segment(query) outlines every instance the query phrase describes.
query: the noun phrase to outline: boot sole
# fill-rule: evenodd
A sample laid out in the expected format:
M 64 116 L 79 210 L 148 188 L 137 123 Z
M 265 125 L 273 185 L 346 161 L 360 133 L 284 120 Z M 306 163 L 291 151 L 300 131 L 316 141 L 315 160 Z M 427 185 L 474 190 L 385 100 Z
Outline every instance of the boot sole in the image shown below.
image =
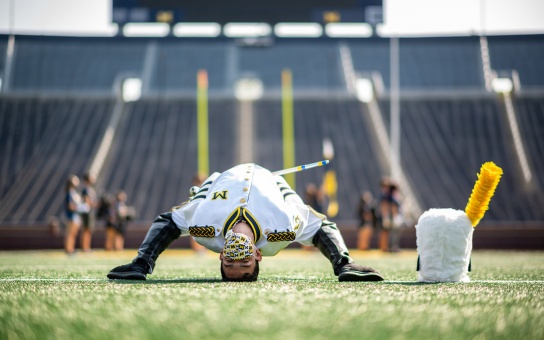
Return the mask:
M 135 272 L 109 272 L 107 275 L 108 278 L 114 280 L 118 279 L 121 280 L 146 280 L 146 275 L 142 273 L 134 271 Z
M 365 281 L 383 281 L 384 279 L 379 273 L 369 272 L 361 272 L 347 271 L 349 272 L 340 273 L 338 277 L 339 282 Z

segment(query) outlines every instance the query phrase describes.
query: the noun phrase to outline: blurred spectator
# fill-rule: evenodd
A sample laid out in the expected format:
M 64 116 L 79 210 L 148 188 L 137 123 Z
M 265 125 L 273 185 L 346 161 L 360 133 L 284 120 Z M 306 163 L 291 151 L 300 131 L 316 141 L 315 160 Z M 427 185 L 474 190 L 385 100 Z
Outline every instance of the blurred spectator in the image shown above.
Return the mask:
M 399 187 L 397 183 L 390 183 L 390 193 L 391 199 L 390 203 L 391 219 L 390 242 L 390 252 L 396 252 L 400 251 L 400 237 L 401 229 L 404 224 L 404 220 L 402 216 L 401 207 L 401 195 Z
M 325 214 L 324 210 L 326 205 L 326 197 L 324 191 L 314 183 L 308 183 L 305 188 L 303 201 L 306 204 L 318 213 Z M 314 246 L 301 245 L 302 249 L 310 251 L 315 251 L 317 250 Z
M 305 203 L 318 212 L 324 214 L 324 207 L 325 199 L 323 191 L 314 183 L 308 183 L 305 189 L 305 194 L 304 199 Z
M 400 248 L 400 230 L 404 222 L 400 210 L 401 202 L 399 186 L 394 181 L 387 177 L 383 177 L 380 183 L 380 210 L 382 229 L 380 236 L 380 249 L 383 251 L 388 251 L 397 252 Z
M 98 205 L 96 193 L 93 187 L 95 181 L 94 177 L 90 174 L 85 174 L 83 178 L 83 188 L 81 193 L 82 199 L 89 207 L 89 211 L 81 213 L 82 225 L 83 230 L 80 236 L 81 238 L 81 246 L 84 252 L 91 252 L 91 245 L 92 235 L 95 231 L 96 213 L 96 209 Z
M 379 246 L 381 251 L 385 252 L 389 251 L 389 231 L 391 228 L 391 201 L 390 186 L 391 180 L 387 177 L 383 176 L 380 181 L 380 190 L 378 216 L 378 224 L 380 229 Z
M 64 246 L 66 253 L 70 255 L 74 253 L 76 240 L 81 224 L 80 213 L 88 211 L 88 205 L 81 201 L 81 197 L 77 190 L 80 182 L 78 177 L 74 175 L 70 175 L 66 181 L 64 202 L 66 223 Z
M 370 191 L 365 191 L 361 196 L 359 201 L 358 208 L 358 216 L 360 221 L 359 225 L 358 236 L 357 248 L 360 250 L 366 250 L 370 249 L 370 241 L 373 233 L 377 226 L 376 209 L 376 205 L 374 199 Z
M 112 251 L 115 249 L 116 227 L 117 220 L 116 207 L 116 200 L 114 195 L 110 193 L 105 193 L 102 197 L 101 207 L 99 215 L 106 221 L 106 226 L 105 245 L 104 247 L 106 251 Z
M 109 207 L 106 219 L 106 237 L 105 248 L 107 251 L 116 250 L 124 250 L 124 242 L 127 222 L 131 220 L 135 217 L 135 213 L 134 208 L 127 205 L 127 194 L 121 190 L 115 195 L 115 200 L 111 200 L 109 203 Z
M 60 235 L 62 226 L 61 222 L 59 218 L 55 216 L 49 216 L 48 219 L 48 224 L 47 224 L 49 229 L 50 235 L 54 237 L 58 237 Z
M 191 182 L 192 184 L 192 186 L 196 186 L 200 187 L 203 183 L 207 176 L 200 172 L 197 172 L 193 177 Z

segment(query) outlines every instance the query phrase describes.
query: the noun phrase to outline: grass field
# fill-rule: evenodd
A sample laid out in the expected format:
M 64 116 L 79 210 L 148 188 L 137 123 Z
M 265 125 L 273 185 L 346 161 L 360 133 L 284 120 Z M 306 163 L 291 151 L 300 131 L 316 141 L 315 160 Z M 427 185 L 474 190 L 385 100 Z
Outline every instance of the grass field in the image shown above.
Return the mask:
M 105 275 L 112 267 L 129 262 L 137 251 L 132 250 L 113 254 L 100 251 L 68 257 L 59 251 L 19 252 L 0 252 L 0 339 L 284 339 L 544 339 L 544 252 L 517 252 L 475 251 L 472 257 L 471 283 L 419 284 L 415 270 L 417 254 L 413 251 L 390 254 L 353 252 L 352 256 L 360 263 L 373 266 L 383 273 L 388 281 L 377 283 L 338 283 L 329 264 L 320 253 L 300 250 L 285 250 L 275 257 L 263 259 L 259 281 L 255 283 L 221 283 L 217 254 L 207 253 L 199 255 L 187 250 L 168 250 L 160 258 L 154 274 L 145 282 L 118 282 L 106 280 Z

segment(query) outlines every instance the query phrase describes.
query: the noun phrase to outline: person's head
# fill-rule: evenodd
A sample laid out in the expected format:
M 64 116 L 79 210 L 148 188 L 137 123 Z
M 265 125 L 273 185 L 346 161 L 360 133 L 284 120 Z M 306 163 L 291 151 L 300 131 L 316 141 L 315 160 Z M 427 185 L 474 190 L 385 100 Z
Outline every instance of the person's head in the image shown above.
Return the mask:
M 191 182 L 193 186 L 201 186 L 205 180 L 206 178 L 205 174 L 201 172 L 197 172 L 193 177 Z
M 65 187 L 65 191 L 67 192 L 78 187 L 80 182 L 78 177 L 75 175 L 69 175 L 67 179 Z
M 83 181 L 85 184 L 86 185 L 93 185 L 95 182 L 95 178 L 92 174 L 88 173 L 86 173 L 83 177 Z
M 390 185 L 391 181 L 389 177 L 385 176 L 383 176 L 380 181 L 380 188 L 382 192 L 386 192 L 389 191 L 390 187 Z
M 256 281 L 259 273 L 259 263 L 262 259 L 262 255 L 255 245 L 251 237 L 243 233 L 244 229 L 250 230 L 248 225 L 244 222 L 240 222 L 238 230 L 243 232 L 229 231 L 226 236 L 225 243 L 219 257 L 221 263 L 220 268 L 223 281 Z
M 371 192 L 369 191 L 364 191 L 361 196 L 361 200 L 366 203 L 371 203 L 373 199 L 373 196 Z
M 306 187 L 305 192 L 308 196 L 313 196 L 317 195 L 318 190 L 317 186 L 313 183 L 308 183 Z
M 127 200 L 127 195 L 125 191 L 121 190 L 119 190 L 116 195 L 116 197 L 117 201 L 122 202 L 126 202 Z
M 390 192 L 395 193 L 399 190 L 398 184 L 395 182 L 391 182 L 390 185 L 389 190 L 390 188 Z

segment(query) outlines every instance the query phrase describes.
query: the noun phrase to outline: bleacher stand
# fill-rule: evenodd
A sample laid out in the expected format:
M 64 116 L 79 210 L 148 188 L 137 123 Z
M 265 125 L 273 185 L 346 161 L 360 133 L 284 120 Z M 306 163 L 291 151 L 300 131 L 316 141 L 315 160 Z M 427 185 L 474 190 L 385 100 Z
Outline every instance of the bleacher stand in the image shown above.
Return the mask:
M 209 74 L 210 171 L 222 171 L 236 164 L 240 126 L 239 103 L 234 96 L 233 85 L 238 78 L 249 75 L 260 78 L 264 85 L 265 97 L 253 103 L 253 160 L 273 171 L 282 168 L 282 125 L 281 70 L 290 69 L 293 75 L 294 95 L 296 164 L 318 161 L 323 157 L 322 142 L 325 137 L 333 140 L 335 156 L 330 166 L 337 171 L 340 210 L 336 219 L 347 224 L 357 220 L 355 209 L 360 192 L 368 189 L 377 195 L 379 178 L 390 171 L 376 136 L 376 129 L 369 117 L 369 106 L 357 100 L 354 93 L 349 92 L 340 46 L 348 47 L 354 70 L 358 74 L 373 72 L 381 75 L 386 91 L 378 100 L 382 121 L 389 128 L 390 49 L 388 39 L 277 39 L 269 46 L 243 46 L 230 39 L 149 39 L 16 36 L 14 53 L 9 86 L 0 95 L 0 226 L 11 226 L 44 222 L 50 216 L 61 216 L 62 184 L 69 173 L 82 174 L 89 169 L 119 101 L 118 84 L 126 76 L 142 76 L 144 96 L 138 102 L 123 103 L 114 139 L 97 181 L 97 187 L 126 191 L 143 224 L 186 199 L 191 179 L 197 169 L 196 73 L 205 68 Z M 500 95 L 486 91 L 478 37 L 400 38 L 401 132 L 401 166 L 423 210 L 433 207 L 464 208 L 482 162 L 495 161 L 505 172 L 485 222 L 521 224 L 544 220 L 544 103 L 544 35 L 488 37 L 491 66 L 494 70 L 518 72 L 522 90 L 514 94 L 514 105 L 522 139 L 533 175 L 531 183 L 524 182 Z M 324 169 L 298 173 L 296 190 L 302 195 L 306 183 L 320 183 Z M 7 36 L 0 36 L 0 70 L 6 67 Z

